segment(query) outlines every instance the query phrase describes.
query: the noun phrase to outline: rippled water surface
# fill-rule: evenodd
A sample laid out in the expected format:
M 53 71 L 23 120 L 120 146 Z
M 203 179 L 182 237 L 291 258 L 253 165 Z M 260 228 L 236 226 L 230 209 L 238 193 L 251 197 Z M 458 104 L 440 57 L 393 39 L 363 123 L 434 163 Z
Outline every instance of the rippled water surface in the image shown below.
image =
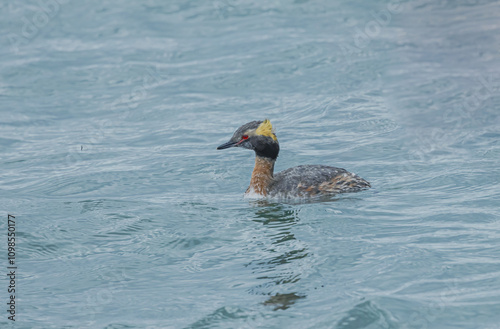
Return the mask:
M 500 2 L 483 0 L 390 2 L 384 1 L 230 0 L 202 1 L 67 1 L 4 1 L 0 5 L 0 177 L 2 274 L 7 268 L 7 214 L 16 215 L 17 255 L 16 328 L 500 328 L 500 51 Z M 277 171 L 299 164 L 325 164 L 345 168 L 372 182 L 373 189 L 320 202 L 247 200 L 243 198 L 253 166 L 253 153 L 241 149 L 215 150 L 216 146 L 228 140 L 236 128 L 249 121 L 266 119 L 273 121 L 281 148 Z M 0 288 L 2 304 L 6 306 L 8 279 L 3 275 Z M 0 326 L 11 324 L 4 310 Z

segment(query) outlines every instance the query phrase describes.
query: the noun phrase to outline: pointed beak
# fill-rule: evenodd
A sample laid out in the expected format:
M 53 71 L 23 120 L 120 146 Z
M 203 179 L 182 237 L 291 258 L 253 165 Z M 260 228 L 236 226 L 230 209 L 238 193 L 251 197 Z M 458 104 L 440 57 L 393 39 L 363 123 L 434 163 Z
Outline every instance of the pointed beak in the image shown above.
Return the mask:
M 218 146 L 217 149 L 218 150 L 229 148 L 237 145 L 239 143 L 237 142 L 230 141 L 228 142 L 227 142 Z

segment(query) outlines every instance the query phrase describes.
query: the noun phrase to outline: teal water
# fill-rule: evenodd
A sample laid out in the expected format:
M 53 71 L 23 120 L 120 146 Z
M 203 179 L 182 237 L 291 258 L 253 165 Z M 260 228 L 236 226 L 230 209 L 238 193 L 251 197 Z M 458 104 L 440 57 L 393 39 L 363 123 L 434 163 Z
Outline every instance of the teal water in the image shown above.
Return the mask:
M 224 0 L 207 2 L 146 0 L 142 2 L 45 0 L 0 3 L 0 181 L 2 273 L 7 271 L 7 213 L 17 217 L 17 328 L 500 328 L 500 143 L 500 2 L 483 0 L 440 1 L 420 0 L 401 2 L 374 1 Z M 268 202 L 243 199 L 253 165 L 252 152 L 238 149 L 215 151 L 241 124 L 266 118 L 272 120 L 282 148 L 276 170 L 302 164 L 328 164 L 345 168 L 372 182 L 372 190 L 342 195 L 327 202 Z M 6 306 L 8 280 L 5 275 L 0 281 L 0 299 Z M 3 311 L 0 326 L 12 325 Z

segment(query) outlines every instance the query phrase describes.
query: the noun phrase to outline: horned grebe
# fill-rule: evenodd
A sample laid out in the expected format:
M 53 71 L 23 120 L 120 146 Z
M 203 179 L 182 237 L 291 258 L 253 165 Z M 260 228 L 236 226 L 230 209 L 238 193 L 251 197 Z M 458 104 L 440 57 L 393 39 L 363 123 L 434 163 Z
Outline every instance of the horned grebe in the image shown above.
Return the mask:
M 307 197 L 319 195 L 331 195 L 339 193 L 354 192 L 371 187 L 370 183 L 360 177 L 341 168 L 319 165 L 302 165 L 290 168 L 273 175 L 274 165 L 279 153 L 279 144 L 270 121 L 267 119 L 263 121 L 252 121 L 238 128 L 229 141 L 217 147 L 218 150 L 233 147 L 241 147 L 254 150 L 256 155 L 254 168 L 249 186 L 245 194 L 255 194 L 259 196 L 280 197 Z

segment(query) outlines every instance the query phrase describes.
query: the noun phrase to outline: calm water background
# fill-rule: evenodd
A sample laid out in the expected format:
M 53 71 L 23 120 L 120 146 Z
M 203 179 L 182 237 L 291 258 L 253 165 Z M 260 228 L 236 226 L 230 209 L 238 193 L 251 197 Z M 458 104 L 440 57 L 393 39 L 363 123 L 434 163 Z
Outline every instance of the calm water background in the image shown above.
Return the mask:
M 6 271 L 7 214 L 15 215 L 18 235 L 17 328 L 500 328 L 500 51 L 500 2 L 483 0 L 415 0 L 392 6 L 386 1 L 228 0 L 222 1 L 43 1 L 4 1 L 0 5 L 0 179 L 2 272 Z M 270 117 L 282 146 L 276 170 L 307 163 L 335 165 L 352 171 L 372 182 L 373 189 L 320 203 L 259 202 L 243 199 L 253 165 L 253 153 L 241 149 L 215 150 L 241 123 Z M 7 300 L 7 278 L 3 276 L 0 289 L 3 308 Z M 2 311 L 0 326 L 11 323 Z

